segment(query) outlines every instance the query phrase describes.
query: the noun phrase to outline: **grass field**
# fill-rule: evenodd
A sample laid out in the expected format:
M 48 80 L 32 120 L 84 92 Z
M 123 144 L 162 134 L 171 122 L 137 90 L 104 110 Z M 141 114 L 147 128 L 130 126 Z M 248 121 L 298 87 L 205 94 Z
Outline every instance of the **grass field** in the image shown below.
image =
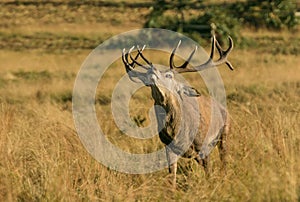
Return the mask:
M 232 127 L 228 138 L 229 162 L 227 173 L 221 173 L 217 150 L 212 153 L 211 160 L 212 174 L 210 178 L 206 179 L 202 168 L 192 161 L 180 158 L 178 174 L 178 189 L 174 192 L 168 180 L 169 175 L 166 169 L 154 173 L 141 175 L 125 174 L 111 170 L 100 164 L 89 155 L 79 140 L 74 126 L 72 114 L 72 91 L 75 79 L 82 63 L 91 50 L 107 38 L 116 34 L 142 27 L 149 8 L 79 6 L 63 3 L 56 6 L 50 3 L 30 4 L 4 4 L 4 0 L 0 7 L 0 170 L 0 201 L 192 201 L 300 201 L 300 116 L 300 34 L 299 30 L 276 32 L 262 30 L 254 31 L 244 27 L 242 34 L 254 43 L 244 48 L 236 47 L 229 58 L 237 69 L 232 72 L 224 67 L 219 67 L 226 89 L 228 109 L 231 115 Z M 107 72 L 102 82 L 107 85 L 97 90 L 96 106 L 99 123 L 111 141 L 125 150 L 138 153 L 153 151 L 162 146 L 157 137 L 146 141 L 125 137 L 114 125 L 110 110 L 111 93 L 114 85 L 125 72 L 122 63 L 119 61 L 113 64 L 112 70 Z M 131 109 L 133 117 L 147 117 L 146 111 L 151 105 L 149 89 L 143 89 L 134 96 L 132 102 L 138 104 L 138 109 Z M 189 73 L 186 78 L 200 91 L 206 94 L 206 90 L 201 80 Z

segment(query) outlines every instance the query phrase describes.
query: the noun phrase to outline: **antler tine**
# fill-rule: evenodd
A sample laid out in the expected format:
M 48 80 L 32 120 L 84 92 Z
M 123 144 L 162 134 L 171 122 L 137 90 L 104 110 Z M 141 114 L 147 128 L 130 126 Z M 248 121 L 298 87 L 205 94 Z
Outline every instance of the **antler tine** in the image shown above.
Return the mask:
M 136 46 L 133 46 L 129 49 L 128 54 L 130 54 L 135 47 Z
M 122 56 L 124 59 L 128 65 L 132 68 L 134 68 L 134 62 L 132 62 L 130 63 L 128 59 L 128 55 L 132 56 L 130 55 L 135 46 L 134 46 L 130 48 L 128 52 L 124 52 L 126 51 L 124 47 L 123 51 L 123 55 L 122 53 L 123 56 Z
M 124 64 L 127 64 L 125 60 L 125 53 L 126 49 L 124 48 L 123 47 L 122 54 L 122 60 Z
M 176 67 L 174 64 L 174 63 L 173 59 L 176 51 L 180 45 L 181 44 L 181 40 L 180 39 L 177 45 L 173 50 L 171 54 L 169 62 L 170 68 L 171 69 L 177 68 Z
M 143 54 L 142 53 L 142 52 L 146 46 L 145 44 L 142 49 L 139 49 L 139 46 L 137 49 L 139 54 L 144 61 L 151 67 L 153 67 L 153 64 L 145 58 Z
M 126 59 L 126 53 L 127 55 L 126 50 L 127 49 L 123 48 L 122 53 L 122 60 L 125 65 L 125 66 L 129 66 L 129 64 L 127 60 Z
M 136 64 L 140 66 L 141 66 L 140 63 L 139 63 L 136 61 L 138 58 L 140 54 L 138 52 L 137 55 L 133 58 L 131 54 L 131 53 L 134 47 L 134 45 L 128 52 L 128 54 L 130 58 L 132 61 L 132 63 L 131 63 L 134 68 L 135 63 Z M 138 49 L 138 46 L 137 47 Z
M 215 50 L 216 42 L 217 41 L 215 35 L 213 35 L 212 40 L 211 51 L 210 55 L 210 59 L 213 60 Z M 218 41 L 217 44 L 219 44 Z
M 178 67 L 179 68 L 186 68 L 192 58 L 194 54 L 197 50 L 197 46 L 196 45 L 193 51 L 192 51 L 189 57 L 182 66 Z
M 173 61 L 174 57 L 176 51 L 180 45 L 181 44 L 181 40 L 180 40 L 177 45 L 173 50 L 171 54 L 169 64 L 170 62 L 169 66 L 170 64 L 170 69 L 180 68 L 182 69 L 186 68 L 193 56 L 197 49 L 197 46 L 195 46 L 195 48 L 191 53 L 189 57 L 182 65 L 177 67 L 176 65 L 175 67 L 174 60 Z
M 125 47 L 122 52 L 122 60 L 125 65 L 126 71 L 128 72 L 134 69 L 133 68 L 133 67 L 131 63 L 129 63 L 128 58 L 128 51 L 127 53 Z
M 146 45 L 143 45 L 142 50 L 141 48 L 141 52 L 145 49 Z M 136 47 L 139 49 L 139 46 Z

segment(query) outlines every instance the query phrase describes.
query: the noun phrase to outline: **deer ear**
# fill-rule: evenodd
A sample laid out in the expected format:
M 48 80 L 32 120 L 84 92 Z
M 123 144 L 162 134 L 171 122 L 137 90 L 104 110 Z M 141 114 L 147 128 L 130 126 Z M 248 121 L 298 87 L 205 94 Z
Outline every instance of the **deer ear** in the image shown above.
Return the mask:
M 183 86 L 183 91 L 185 95 L 192 97 L 197 97 L 201 95 L 195 88 L 187 86 Z

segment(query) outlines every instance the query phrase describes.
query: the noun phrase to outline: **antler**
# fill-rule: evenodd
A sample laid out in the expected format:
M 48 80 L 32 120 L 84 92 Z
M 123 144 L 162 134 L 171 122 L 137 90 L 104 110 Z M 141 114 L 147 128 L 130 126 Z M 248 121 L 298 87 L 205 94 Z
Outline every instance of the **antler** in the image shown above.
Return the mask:
M 175 47 L 170 57 L 170 69 L 175 69 L 179 73 L 188 72 L 192 72 L 201 71 L 205 69 L 213 67 L 218 66 L 225 63 L 231 70 L 235 70 L 234 69 L 231 63 L 229 62 L 227 57 L 232 50 L 233 48 L 233 41 L 231 37 L 229 35 L 229 46 L 227 50 L 223 50 L 218 41 L 217 41 L 215 36 L 213 36 L 212 39 L 212 44 L 210 56 L 208 60 L 204 63 L 193 68 L 187 68 L 188 65 L 196 50 L 197 50 L 197 45 L 195 48 L 192 52 L 189 57 L 184 63 L 184 64 L 178 67 L 174 65 L 174 61 L 173 60 L 175 53 L 177 49 L 181 43 L 181 41 L 179 41 L 178 45 Z M 220 57 L 217 61 L 213 61 L 214 53 L 216 47 L 218 51 L 220 56 Z
M 178 67 L 174 65 L 174 61 L 173 60 L 175 53 L 177 49 L 180 45 L 181 44 L 181 40 L 180 40 L 177 45 L 172 52 L 172 55 L 171 53 L 169 64 L 170 62 L 170 69 L 182 68 L 186 68 L 194 54 L 197 49 L 197 46 L 195 46 L 195 48 L 190 55 L 187 61 L 184 61 L 186 62 L 182 65 Z
M 153 66 L 151 62 L 150 62 L 143 56 L 142 52 L 145 48 L 146 47 L 145 44 L 141 50 L 138 45 L 137 48 L 138 53 L 134 58 L 131 54 L 131 52 L 134 50 L 135 46 L 131 47 L 127 53 L 124 47 L 122 54 L 122 60 L 125 66 L 127 74 L 128 74 L 130 79 L 135 82 L 139 82 L 135 80 L 133 79 L 137 77 L 141 80 L 144 81 L 145 81 L 147 76 L 146 77 L 146 73 L 135 71 L 137 70 L 134 70 L 135 65 L 141 66 L 143 68 L 147 70 L 150 68 L 138 62 L 137 61 L 138 57 L 141 56 L 141 57 L 150 67 L 151 68 Z M 129 62 L 129 56 L 130 58 L 132 62 Z

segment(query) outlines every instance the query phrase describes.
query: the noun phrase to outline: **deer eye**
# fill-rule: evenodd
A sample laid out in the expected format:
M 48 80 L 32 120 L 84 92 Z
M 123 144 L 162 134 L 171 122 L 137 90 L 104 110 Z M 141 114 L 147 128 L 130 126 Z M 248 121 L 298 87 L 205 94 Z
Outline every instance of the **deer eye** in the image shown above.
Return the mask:
M 168 73 L 166 73 L 165 76 L 167 78 L 172 78 L 172 74 Z

